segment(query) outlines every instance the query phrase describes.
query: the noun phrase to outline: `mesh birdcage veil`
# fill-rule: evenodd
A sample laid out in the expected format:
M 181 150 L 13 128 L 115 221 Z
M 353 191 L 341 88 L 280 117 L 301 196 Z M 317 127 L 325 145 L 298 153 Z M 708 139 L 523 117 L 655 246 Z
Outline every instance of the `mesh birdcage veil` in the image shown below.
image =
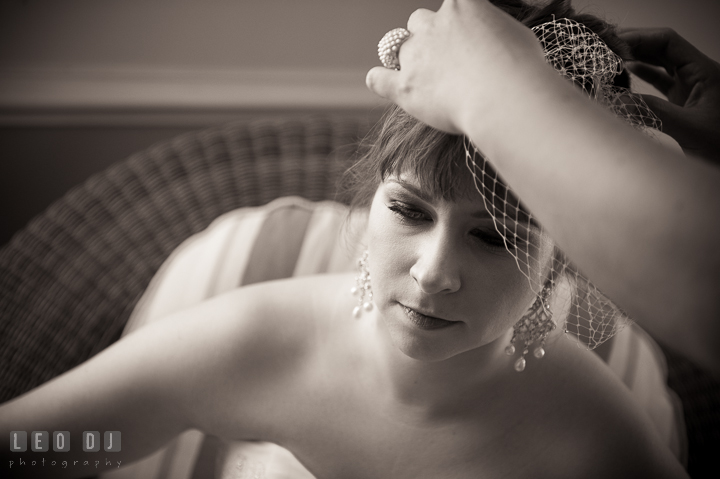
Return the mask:
M 540 224 L 493 168 L 487 158 L 466 137 L 465 142 L 466 164 L 473 177 L 475 186 L 482 197 L 487 210 L 493 217 L 495 228 L 504 240 L 506 249 L 514 258 L 520 271 L 526 276 L 533 291 L 539 295 L 543 290 L 552 292 L 555 304 L 567 313 L 561 328 L 576 337 L 580 344 L 592 350 L 631 322 L 627 315 L 586 278 L 553 244 Z M 645 131 L 649 128 L 660 129 L 660 121 L 649 109 L 640 96 L 612 84 L 613 78 L 623 70 L 622 60 L 594 33 L 585 26 L 573 20 L 563 18 L 531 28 L 544 48 L 546 59 L 559 73 L 571 80 L 591 98 L 603 105 L 638 129 Z

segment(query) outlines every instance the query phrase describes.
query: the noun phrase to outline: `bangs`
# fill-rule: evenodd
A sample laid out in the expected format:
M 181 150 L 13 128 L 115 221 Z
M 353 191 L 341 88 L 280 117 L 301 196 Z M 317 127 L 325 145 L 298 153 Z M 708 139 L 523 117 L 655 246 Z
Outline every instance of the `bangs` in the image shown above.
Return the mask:
M 483 201 L 479 191 L 493 203 L 485 205 L 495 213 L 504 212 L 496 217 L 514 218 L 516 221 L 529 223 L 534 226 L 538 226 L 534 219 L 489 163 L 480 157 L 473 158 L 472 165 L 478 180 L 477 185 L 466 161 L 464 137 L 441 132 L 418 121 L 403 111 L 398 109 L 388 119 L 380 135 L 381 148 L 377 151 L 380 161 L 379 168 L 382 182 L 389 177 L 411 176 L 423 191 L 428 193 L 432 198 L 452 201 L 463 199 Z
M 378 151 L 380 160 L 379 169 L 381 182 L 392 176 L 396 177 L 411 176 L 421 189 L 433 198 L 453 201 L 461 198 L 468 199 L 480 199 L 473 183 L 473 178 L 465 164 L 463 142 L 463 137 L 446 134 L 413 120 L 410 124 L 403 125 L 409 127 L 392 135 L 384 151 Z M 393 129 L 402 125 L 394 124 Z
M 481 202 L 494 213 L 505 212 L 495 217 L 511 218 L 521 222 L 528 222 L 533 226 L 538 226 L 533 218 L 488 162 L 481 158 L 474 157 L 472 162 L 477 183 L 467 164 L 463 136 L 453 135 L 442 132 L 420 122 L 393 104 L 360 147 L 360 158 L 343 176 L 343 191 L 350 196 L 352 209 L 368 207 L 380 183 L 391 177 L 411 176 L 421 190 L 433 198 L 454 201 L 465 199 Z M 490 203 L 485 203 L 479 189 Z

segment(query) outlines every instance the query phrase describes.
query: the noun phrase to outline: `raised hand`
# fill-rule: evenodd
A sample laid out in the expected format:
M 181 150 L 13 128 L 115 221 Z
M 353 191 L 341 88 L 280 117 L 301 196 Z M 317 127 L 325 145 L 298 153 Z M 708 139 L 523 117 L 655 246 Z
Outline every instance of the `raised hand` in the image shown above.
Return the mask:
M 396 103 L 407 112 L 435 128 L 452 133 L 467 132 L 464 126 L 472 121 L 474 131 L 481 127 L 482 119 L 477 118 L 487 112 L 487 121 L 491 121 L 491 114 L 502 110 L 505 102 L 512 99 L 519 88 L 518 83 L 525 82 L 530 89 L 534 71 L 548 71 L 540 45 L 530 30 L 485 0 L 445 0 L 437 12 L 421 9 L 414 12 L 409 19 L 407 27 L 412 36 L 402 44 L 399 54 L 401 69 L 397 71 L 379 67 L 370 70 L 366 79 L 368 87 L 375 93 Z
M 685 152 L 704 158 L 720 165 L 720 64 L 705 55 L 673 30 L 668 28 L 654 28 L 648 29 L 630 28 L 619 31 L 621 38 L 627 42 L 636 61 L 628 63 L 628 68 L 635 74 L 651 84 L 667 97 L 668 101 L 652 95 L 642 95 L 648 105 L 662 120 L 663 130 L 677 141 Z

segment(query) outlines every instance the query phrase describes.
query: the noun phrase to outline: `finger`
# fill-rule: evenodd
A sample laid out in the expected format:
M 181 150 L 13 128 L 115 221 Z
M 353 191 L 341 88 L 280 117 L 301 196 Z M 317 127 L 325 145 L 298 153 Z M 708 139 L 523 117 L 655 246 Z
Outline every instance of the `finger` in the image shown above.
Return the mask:
M 426 25 L 428 25 L 432 21 L 432 17 L 436 13 L 430 10 L 421 8 L 414 11 L 410 16 L 407 23 L 407 30 L 413 33 L 419 32 L 424 30 Z
M 626 34 L 638 31 L 643 31 L 648 29 L 645 27 L 634 27 L 630 26 L 628 27 L 618 27 L 616 28 L 616 32 L 619 36 L 620 35 Z
M 498 6 L 494 5 L 488 0 L 444 0 L 438 12 L 445 10 L 465 11 L 469 6 L 476 8 L 484 12 L 490 9 L 501 10 Z
M 628 70 L 650 84 L 667 97 L 669 91 L 674 85 L 674 80 L 664 69 L 637 62 L 628 62 L 626 66 Z
M 397 86 L 399 71 L 393 70 L 378 66 L 369 70 L 366 76 L 366 85 L 369 90 L 381 97 L 394 101 L 397 96 Z
M 629 45 L 634 59 L 658 66 L 662 66 L 669 70 L 681 67 L 687 63 L 708 60 L 706 56 L 671 28 L 626 28 L 618 32 L 619 37 Z
M 687 123 L 685 119 L 683 108 L 676 105 L 670 102 L 653 95 L 643 94 L 642 97 L 648 107 L 662 122 L 662 131 L 672 137 L 682 145 L 687 135 Z
M 444 10 L 456 8 L 459 2 L 461 1 L 457 0 L 443 0 L 443 1 L 439 9 L 438 8 L 438 13 Z

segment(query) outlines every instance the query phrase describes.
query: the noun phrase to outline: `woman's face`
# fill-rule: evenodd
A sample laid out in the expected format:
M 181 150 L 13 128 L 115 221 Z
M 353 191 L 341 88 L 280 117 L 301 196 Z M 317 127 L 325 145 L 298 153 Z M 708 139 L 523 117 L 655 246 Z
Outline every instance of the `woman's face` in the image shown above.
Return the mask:
M 369 269 L 371 276 L 374 302 L 389 331 L 393 343 L 406 355 L 419 360 L 438 361 L 487 344 L 499 338 L 525 313 L 535 298 L 526 278 L 519 270 L 514 258 L 506 249 L 502 238 L 497 232 L 480 196 L 452 201 L 434 198 L 424 193 L 414 178 L 408 175 L 388 177 L 378 188 L 370 210 L 368 228 Z M 552 253 L 552 245 L 546 244 L 541 249 L 539 261 L 546 265 Z

